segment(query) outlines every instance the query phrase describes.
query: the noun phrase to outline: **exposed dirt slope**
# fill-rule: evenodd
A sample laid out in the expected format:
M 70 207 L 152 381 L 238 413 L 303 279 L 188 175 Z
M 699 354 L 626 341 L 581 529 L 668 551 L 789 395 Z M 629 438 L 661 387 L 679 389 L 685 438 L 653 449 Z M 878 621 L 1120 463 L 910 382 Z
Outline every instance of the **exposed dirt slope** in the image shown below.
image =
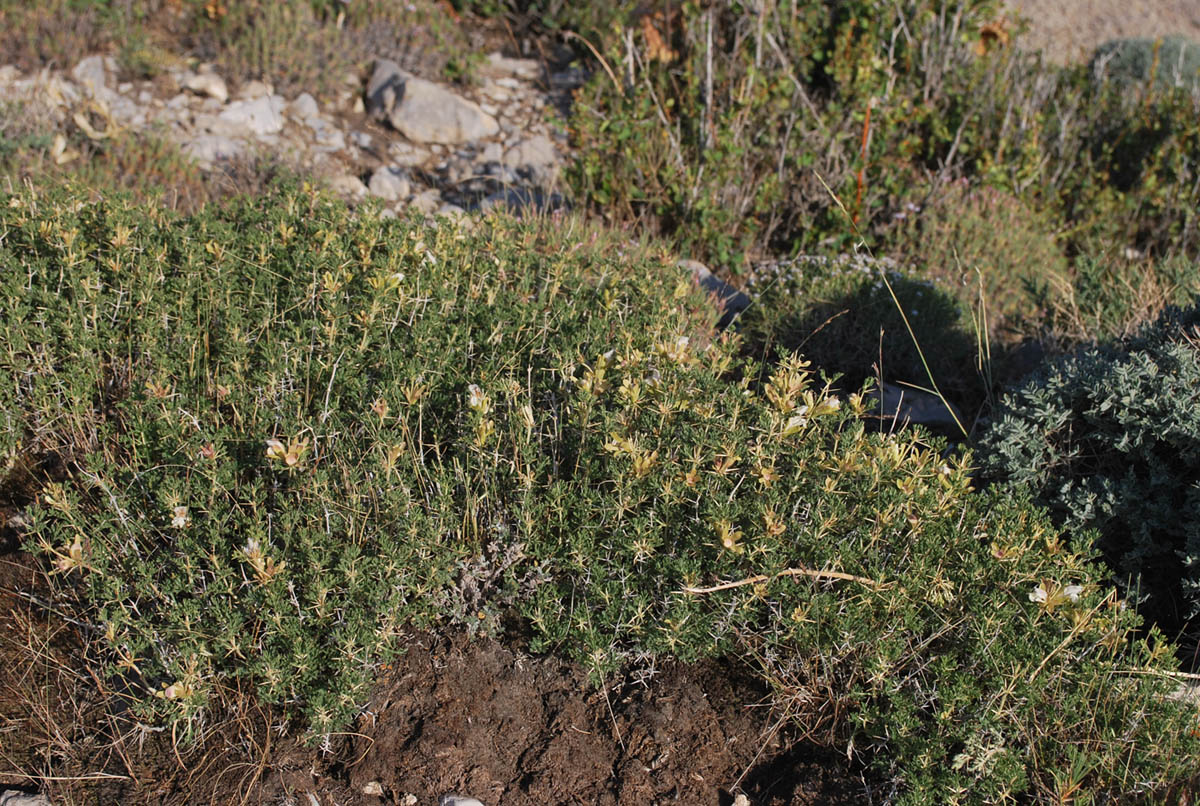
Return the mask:
M 1172 35 L 1181 35 L 1200 41 L 1200 3 L 1196 0 L 1006 0 L 1008 8 L 1029 19 L 1029 31 L 1021 38 L 1025 47 L 1042 49 L 1053 62 L 1086 61 L 1095 47 L 1112 38 L 1143 37 L 1151 38 Z

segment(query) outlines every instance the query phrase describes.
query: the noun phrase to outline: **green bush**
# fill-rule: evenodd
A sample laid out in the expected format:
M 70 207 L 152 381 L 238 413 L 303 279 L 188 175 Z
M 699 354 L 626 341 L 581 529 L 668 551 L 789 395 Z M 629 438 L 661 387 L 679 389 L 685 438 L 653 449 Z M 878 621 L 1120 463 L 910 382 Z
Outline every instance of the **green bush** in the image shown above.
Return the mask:
M 1025 500 L 970 494 L 969 457 L 950 458 L 916 431 L 880 435 L 865 427 L 863 395 L 838 395 L 794 353 L 771 365 L 741 359 L 736 337 L 711 338 L 714 314 L 664 256 L 562 225 L 548 235 L 497 217 L 470 233 L 357 213 L 304 190 L 177 218 L 149 208 L 63 196 L 17 196 L 1 208 L 0 381 L 0 447 L 10 460 L 53 452 L 65 461 L 67 477 L 46 485 L 31 512 L 27 547 L 43 554 L 62 584 L 58 602 L 107 638 L 108 670 L 142 694 L 138 713 L 181 723 L 183 736 L 207 719 L 212 692 L 236 684 L 303 716 L 317 738 L 355 715 L 377 665 L 398 650 L 396 636 L 411 625 L 457 625 L 495 633 L 511 614 L 524 619 L 535 650 L 557 649 L 586 663 L 598 677 L 628 664 L 736 653 L 752 657 L 798 724 L 868 761 L 901 803 L 998 802 L 1014 795 L 1108 799 L 1167 792 L 1195 773 L 1195 715 L 1166 696 L 1172 685 L 1172 648 L 1156 633 L 1136 638 L 1137 617 L 1106 591 L 1100 570 L 1074 551 Z
M 749 353 L 772 360 L 782 351 L 800 351 L 824 371 L 839 377 L 839 386 L 850 391 L 858 388 L 869 379 L 930 387 L 929 372 L 948 399 L 972 414 L 987 390 L 974 367 L 978 344 L 966 306 L 935 284 L 912 276 L 907 266 L 861 254 L 830 258 L 807 256 L 759 264 L 746 284 L 755 302 L 737 320 Z
M 1056 67 L 993 36 L 996 4 L 923 0 L 749 6 L 724 0 L 714 4 L 683 4 L 677 13 L 627 16 L 603 39 L 603 64 L 577 96 L 571 126 L 578 157 L 566 174 L 578 198 L 614 224 L 642 224 L 726 276 L 744 274 L 748 263 L 765 256 L 842 253 L 864 239 L 875 254 L 892 256 L 922 274 L 928 233 L 942 254 L 926 276 L 944 278 L 950 247 L 1007 250 L 974 262 L 1007 321 L 1028 315 L 1027 336 L 1053 298 L 1052 277 L 1069 277 L 1075 261 L 1136 250 L 1155 258 L 1199 253 L 1200 97 L 1155 87 L 1133 94 L 1117 82 L 1094 82 L 1085 66 Z M 994 212 L 991 230 L 950 232 L 961 207 L 981 221 Z M 956 201 L 956 186 L 966 180 L 965 198 Z M 1021 218 L 1007 235 L 999 227 Z
M 1095 50 L 1088 66 L 1097 80 L 1111 80 L 1126 88 L 1144 88 L 1152 82 L 1160 89 L 1181 88 L 1191 91 L 1200 90 L 1200 44 L 1179 36 L 1171 36 L 1157 39 L 1117 39 L 1104 43 Z
M 1110 565 L 1114 579 L 1135 599 L 1144 599 L 1148 616 L 1172 630 L 1200 613 L 1200 409 L 1195 403 L 1200 382 L 1199 309 L 1171 309 L 1138 336 L 1116 345 L 1088 349 L 1047 366 L 1019 389 L 1006 396 L 989 431 L 982 438 L 981 465 L 987 477 L 1029 485 L 1069 531 L 1097 530 L 1097 545 Z

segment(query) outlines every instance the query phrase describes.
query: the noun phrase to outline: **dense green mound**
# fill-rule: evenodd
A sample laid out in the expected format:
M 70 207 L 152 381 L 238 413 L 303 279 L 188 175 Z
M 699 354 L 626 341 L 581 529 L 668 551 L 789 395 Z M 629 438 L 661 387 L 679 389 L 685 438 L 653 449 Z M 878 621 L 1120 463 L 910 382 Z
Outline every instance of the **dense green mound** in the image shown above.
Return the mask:
M 107 635 L 109 672 L 130 682 L 145 714 L 197 728 L 218 688 L 239 683 L 303 716 L 316 737 L 346 724 L 363 701 L 375 667 L 397 650 L 397 634 L 411 625 L 457 625 L 492 632 L 518 616 L 538 649 L 562 651 L 602 674 L 631 663 L 734 653 L 752 658 L 797 722 L 865 759 L 903 803 L 998 802 L 1017 792 L 1047 798 L 1092 793 L 1098 801 L 1169 792 L 1195 772 L 1195 716 L 1169 698 L 1172 650 L 1156 633 L 1135 638 L 1137 619 L 1104 584 L 1104 571 L 1077 554 L 1027 501 L 971 493 L 967 457 L 949 458 L 918 433 L 876 434 L 862 424 L 863 396 L 839 396 L 794 353 L 769 366 L 741 360 L 735 339 L 712 337 L 713 313 L 666 259 L 563 225 L 551 236 L 501 218 L 484 221 L 472 234 L 349 212 L 319 195 L 295 190 L 179 219 L 148 208 L 63 194 L 14 196 L 0 211 L 0 318 L 6 330 L 0 345 L 1 450 L 9 463 L 52 452 L 62 458 L 66 475 L 42 489 L 27 539 L 62 579 L 63 604 Z
M 1200 613 L 1200 406 L 1200 350 L 1197 345 L 1200 308 L 1171 309 L 1136 337 L 1113 345 L 1091 348 L 1053 363 L 1003 399 L 997 418 L 982 441 L 985 472 L 995 478 L 1028 484 L 1070 531 L 1098 530 L 1097 545 L 1112 567 L 1116 581 L 1144 603 L 1145 612 L 1164 625 L 1180 626 Z

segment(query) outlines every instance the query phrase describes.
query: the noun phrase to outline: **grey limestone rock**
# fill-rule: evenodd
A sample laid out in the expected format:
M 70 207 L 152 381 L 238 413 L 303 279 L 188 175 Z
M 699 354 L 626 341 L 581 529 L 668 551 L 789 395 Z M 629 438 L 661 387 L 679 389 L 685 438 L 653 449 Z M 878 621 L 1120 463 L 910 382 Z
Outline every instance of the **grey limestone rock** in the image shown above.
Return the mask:
M 283 129 L 284 121 L 282 115 L 284 101 L 281 96 L 271 95 L 256 98 L 252 100 L 242 100 L 231 102 L 219 115 L 223 130 L 212 132 L 232 136 L 260 136 L 278 133 Z
M 411 75 L 389 60 L 377 60 L 374 71 L 367 88 L 367 109 L 372 114 L 385 119 L 398 131 L 413 142 L 424 143 L 458 144 L 492 136 L 499 131 L 499 123 L 475 104 L 438 85 Z
M 680 259 L 677 265 L 691 273 L 696 282 L 706 290 L 718 305 L 722 315 L 717 324 L 719 331 L 730 326 L 737 316 L 751 304 L 750 296 L 719 279 L 701 262 L 689 259 Z
M 372 175 L 368 183 L 368 188 L 371 194 L 387 201 L 395 201 L 407 197 L 411 189 L 409 181 L 403 172 L 387 165 L 376 170 Z
M 289 110 L 294 117 L 302 120 L 317 117 L 319 113 L 319 107 L 317 102 L 311 94 L 306 92 L 301 94 L 289 103 Z
M 6 790 L 0 794 L 0 806 L 52 806 L 51 802 L 48 797 L 38 794 L 29 794 L 14 790 Z
M 957 431 L 962 419 L 957 409 L 935 395 L 917 389 L 884 382 L 881 390 L 872 390 L 872 396 L 878 401 L 880 414 L 883 418 L 894 420 L 898 425 L 919 424 L 932 428 L 950 431 Z

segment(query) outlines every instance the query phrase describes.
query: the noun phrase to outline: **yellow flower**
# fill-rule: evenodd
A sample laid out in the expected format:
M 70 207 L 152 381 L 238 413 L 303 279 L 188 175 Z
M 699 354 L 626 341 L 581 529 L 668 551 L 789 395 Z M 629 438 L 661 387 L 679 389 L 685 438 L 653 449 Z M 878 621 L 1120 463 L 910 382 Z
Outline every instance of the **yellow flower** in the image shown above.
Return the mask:
M 739 542 L 744 535 L 740 530 L 736 530 L 731 522 L 727 520 L 718 520 L 715 525 L 715 529 L 719 544 L 722 548 L 739 554 L 743 552 L 744 548 Z
M 1031 602 L 1038 603 L 1046 612 L 1051 612 L 1057 607 L 1064 604 L 1078 602 L 1083 590 L 1082 586 L 1076 585 L 1061 586 L 1052 580 L 1044 580 L 1032 590 L 1028 597 Z
M 470 409 L 482 415 L 486 416 L 491 410 L 491 402 L 487 395 L 475 384 L 468 385 L 468 399 L 467 404 Z
M 385 419 L 389 411 L 389 405 L 385 398 L 378 397 L 371 404 L 371 411 L 378 417 L 381 422 Z
M 278 461 L 288 467 L 297 467 L 302 461 L 309 449 L 309 442 L 306 438 L 302 440 L 294 439 L 285 447 L 281 441 L 276 439 L 267 439 L 266 444 L 266 458 Z

